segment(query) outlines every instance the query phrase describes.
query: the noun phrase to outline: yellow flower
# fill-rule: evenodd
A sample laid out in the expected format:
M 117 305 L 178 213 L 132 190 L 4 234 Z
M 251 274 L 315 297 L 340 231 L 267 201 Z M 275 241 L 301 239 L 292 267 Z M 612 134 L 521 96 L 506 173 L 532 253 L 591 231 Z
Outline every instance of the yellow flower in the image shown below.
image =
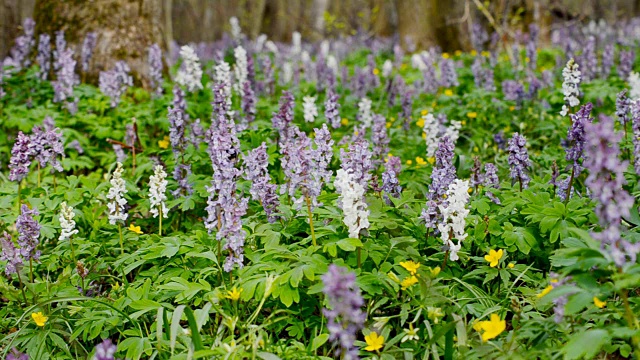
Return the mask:
M 482 340 L 485 341 L 495 338 L 500 334 L 506 329 L 506 321 L 500 319 L 499 315 L 495 314 L 491 314 L 489 321 L 480 321 L 478 327 L 483 331 L 482 336 Z M 474 324 L 474 328 L 477 329 L 475 325 Z
M 238 290 L 235 286 L 232 289 L 232 290 L 227 291 L 227 293 L 226 298 L 231 300 L 233 301 L 237 301 L 240 299 L 241 291 L 242 293 L 243 289 Z
M 434 322 L 434 324 L 438 324 L 440 319 L 440 318 L 444 317 L 444 313 L 443 313 L 441 308 L 437 307 L 429 307 L 428 306 L 427 311 L 428 318 Z
M 553 287 L 554 286 L 550 285 L 546 287 L 541 293 L 537 294 L 537 298 L 541 298 L 543 297 L 553 290 Z
M 169 141 L 169 137 L 167 136 L 165 136 L 163 140 L 159 140 L 158 142 L 158 146 L 162 149 L 166 149 L 168 148 L 170 143 Z
M 473 150 L 473 152 L 478 152 L 479 151 L 478 147 L 474 147 Z
M 341 123 L 344 126 L 348 125 L 349 122 L 347 118 L 342 118 Z
M 513 269 L 515 266 L 515 264 L 513 263 L 509 263 L 508 266 L 509 269 Z
M 606 301 L 602 301 L 596 297 L 594 297 L 593 300 L 595 306 L 601 309 L 605 307 L 607 303 Z
M 454 53 L 455 56 L 460 56 L 462 53 L 462 51 L 460 50 L 456 50 Z
M 477 118 L 477 112 L 469 112 L 466 114 L 468 118 L 472 118 L 473 119 Z
M 391 272 L 390 272 L 387 274 L 389 278 L 393 281 L 397 283 L 400 283 L 400 280 L 395 273 Z
M 401 262 L 400 261 L 400 265 L 410 273 L 411 275 L 415 275 L 420 266 L 420 264 L 410 260 L 411 261 Z
M 407 160 L 406 163 L 408 165 L 412 165 L 413 163 L 413 161 L 411 160 Z
M 133 223 L 131 223 L 128 229 L 133 232 L 137 234 L 143 234 L 143 233 L 140 226 L 135 226 L 135 224 Z
M 374 68 L 372 72 L 373 72 L 374 75 L 378 75 L 380 72 L 381 71 L 377 68 Z
M 48 317 L 42 314 L 44 313 L 41 312 L 37 312 L 31 314 L 32 317 L 37 326 L 44 327 L 48 319 Z
M 475 320 L 472 327 L 475 331 L 480 332 L 482 331 L 482 329 L 481 325 L 482 321 L 476 320 Z
M 416 157 L 415 160 L 416 160 L 416 164 L 419 165 L 425 165 L 428 163 L 421 157 Z
M 386 127 L 389 128 L 393 125 L 392 124 L 391 122 L 386 122 Z
M 424 116 L 426 116 L 428 114 L 428 110 L 425 109 L 421 111 L 421 115 Z
M 453 96 L 453 91 L 451 89 L 447 89 L 444 91 L 444 95 L 449 96 Z
M 477 55 L 477 51 L 475 50 L 471 50 L 470 53 L 471 56 L 475 56 Z
M 118 291 L 120 289 L 120 285 L 119 282 L 117 282 L 113 285 L 112 286 L 112 290 L 114 291 Z
M 445 53 L 442 54 L 442 56 L 444 59 L 448 59 L 450 56 L 449 54 L 445 52 Z
M 426 133 L 423 132 L 422 134 L 422 138 L 425 139 L 426 139 Z
M 526 63 L 529 63 L 530 62 L 530 58 L 528 57 L 526 57 L 525 60 Z
M 481 54 L 481 56 L 485 57 L 489 57 L 490 56 L 490 52 L 486 51 L 482 51 Z
M 510 111 L 514 111 L 515 110 L 515 106 L 510 106 L 509 109 Z
M 365 348 L 366 351 L 377 351 L 381 349 L 383 347 L 384 343 L 384 337 L 379 335 L 375 332 L 371 332 L 369 335 L 365 336 L 365 341 L 367 345 Z
M 432 278 L 434 278 L 440 273 L 441 269 L 438 265 L 437 267 L 430 269 L 430 273 Z
M 434 164 L 435 162 L 435 157 L 430 157 L 426 160 L 431 164 Z
M 406 290 L 410 287 L 416 284 L 418 281 L 417 277 L 412 275 L 412 276 L 406 278 L 400 283 L 402 287 L 402 290 Z
M 467 191 L 468 191 L 469 195 L 470 194 L 473 192 L 473 188 L 471 187 L 469 187 Z
M 423 127 L 425 122 L 423 118 L 420 118 L 417 122 L 416 120 L 416 125 L 421 128 Z
M 503 255 L 503 251 L 504 250 L 500 249 L 497 251 L 491 249 L 488 255 L 485 255 L 484 259 L 488 262 L 490 263 L 490 267 L 496 267 L 498 264 Z

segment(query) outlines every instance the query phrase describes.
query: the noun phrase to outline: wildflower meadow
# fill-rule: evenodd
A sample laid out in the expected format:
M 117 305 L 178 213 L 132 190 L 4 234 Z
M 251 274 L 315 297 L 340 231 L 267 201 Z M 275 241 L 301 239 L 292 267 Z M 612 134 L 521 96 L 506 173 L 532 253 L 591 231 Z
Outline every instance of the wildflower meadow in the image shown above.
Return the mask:
M 138 73 L 125 61 L 116 61 L 92 80 L 87 74 L 100 32 L 91 32 L 75 46 L 68 45 L 63 31 L 35 36 L 34 21 L 27 18 L 9 56 L 0 65 L 0 359 L 265 359 L 623 359 L 640 357 L 640 212 L 640 100 L 639 21 L 621 22 L 602 30 L 579 26 L 555 28 L 550 41 L 542 44 L 536 24 L 507 46 L 495 35 L 474 27 L 471 51 L 444 52 L 438 48 L 409 51 L 390 39 L 354 36 L 311 42 L 295 32 L 287 44 L 244 35 L 233 17 L 229 32 L 216 42 L 143 48 L 144 72 Z

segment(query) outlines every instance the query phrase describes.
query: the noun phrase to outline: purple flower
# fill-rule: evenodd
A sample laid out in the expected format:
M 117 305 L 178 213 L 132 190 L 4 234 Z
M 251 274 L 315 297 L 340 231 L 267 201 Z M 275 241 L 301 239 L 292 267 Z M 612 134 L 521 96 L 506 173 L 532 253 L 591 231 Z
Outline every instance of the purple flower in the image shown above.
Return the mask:
M 621 91 L 617 94 L 616 101 L 616 115 L 621 124 L 625 127 L 627 123 L 630 119 L 629 114 L 631 107 L 632 102 L 627 96 L 627 89 Z
M 97 32 L 89 32 L 85 37 L 82 45 L 81 52 L 81 68 L 83 72 L 88 72 L 90 63 L 93 53 L 93 51 L 96 45 L 97 39 Z
M 458 78 L 455 67 L 455 62 L 451 59 L 442 59 L 440 64 L 441 74 L 440 85 L 446 88 L 454 87 L 459 85 Z
M 602 57 L 601 74 L 604 80 L 608 78 L 614 63 L 615 51 L 614 43 L 607 43 L 604 48 L 602 52 Z
M 629 258 L 631 263 L 636 263 L 636 256 L 639 250 L 638 246 L 620 237 L 621 219 L 629 216 L 631 207 L 634 203 L 634 198 L 622 187 L 625 183 L 624 172 L 627 167 L 627 162 L 619 160 L 621 134 L 614 132 L 613 119 L 602 115 L 598 123 L 589 123 L 585 125 L 586 141 L 584 166 L 590 171 L 585 183 L 591 191 L 592 199 L 596 200 L 595 213 L 599 220 L 601 227 L 601 232 L 593 233 L 593 237 L 601 241 L 603 248 L 608 249 L 617 266 L 623 266 Z
M 478 22 L 474 22 L 472 27 L 471 36 L 471 42 L 474 49 L 479 52 L 483 49 L 483 45 L 489 40 L 488 34 L 482 25 Z
M 193 192 L 192 184 L 189 181 L 189 177 L 192 175 L 191 164 L 184 164 L 180 163 L 175 166 L 174 170 L 173 175 L 174 180 L 178 183 L 178 188 L 171 193 L 177 198 L 184 195 L 191 195 Z
M 470 184 L 473 187 L 477 190 L 478 186 L 482 185 L 484 182 L 484 175 L 481 170 L 482 170 L 482 168 L 480 160 L 478 156 L 474 156 L 474 163 L 471 169 Z
M 276 192 L 277 188 L 276 184 L 271 183 L 271 178 L 268 171 L 268 157 L 266 143 L 263 142 L 260 146 L 248 152 L 244 157 L 244 178 L 251 183 L 250 193 L 253 199 L 260 202 L 267 216 L 268 221 L 272 223 L 276 221 L 277 217 L 275 214 L 276 210 L 279 205 L 279 200 Z
M 352 174 L 353 180 L 361 185 L 366 191 L 368 188 L 368 184 L 371 179 L 371 171 L 373 168 L 373 164 L 372 160 L 373 154 L 369 148 L 369 143 L 365 140 L 357 140 L 348 145 L 348 150 L 340 149 L 341 168 Z
M 32 217 L 40 214 L 35 207 L 32 211 L 27 205 L 23 204 L 21 208 L 21 215 L 19 215 L 16 221 L 16 228 L 19 235 L 18 238 L 18 243 L 20 246 L 20 253 L 25 260 L 29 260 L 31 259 L 38 260 L 40 256 L 41 252 L 36 249 L 39 243 L 41 225 Z
M 486 163 L 484 169 L 485 169 L 484 180 L 483 185 L 487 188 L 500 189 L 500 184 L 496 166 L 492 163 Z M 501 204 L 501 201 L 494 195 L 492 191 L 486 191 L 486 196 L 495 203 L 499 205 Z
M 163 93 L 162 82 L 163 82 L 162 75 L 163 64 L 162 61 L 162 52 L 158 44 L 152 44 L 148 49 L 148 58 L 149 74 L 150 87 L 157 95 L 161 95 Z
M 8 354 L 6 360 L 29 360 L 29 356 L 26 354 L 21 352 L 16 348 L 12 348 L 12 349 Z
M 177 158 L 184 154 L 184 152 L 188 144 L 187 139 L 185 133 L 185 129 L 186 125 L 184 117 L 184 112 L 181 108 L 176 108 L 168 107 L 168 116 L 169 124 L 170 140 L 174 156 L 174 158 Z
M 619 54 L 619 64 L 617 68 L 620 78 L 626 80 L 629 76 L 632 70 L 634 59 L 635 61 L 635 54 L 634 50 L 630 49 L 628 50 L 621 50 Z
M 19 132 L 11 152 L 12 155 L 10 160 L 9 167 L 10 171 L 9 180 L 19 182 L 26 178 L 29 172 L 29 168 L 33 159 L 32 150 L 31 138 L 23 133 Z
M 270 55 L 264 54 L 261 58 L 261 65 L 263 73 L 263 79 L 262 84 L 260 88 L 264 94 L 271 95 L 274 93 L 274 86 L 275 82 L 274 77 L 274 70 L 271 59 Z
M 60 69 L 62 53 L 67 49 L 67 44 L 65 38 L 65 34 L 64 30 L 56 31 L 55 45 L 55 49 L 53 53 L 54 57 L 54 69 L 56 72 Z M 71 56 L 74 54 L 71 52 Z M 75 63 L 74 66 L 75 68 Z
M 513 80 L 506 80 L 502 82 L 502 89 L 504 96 L 505 100 L 515 101 L 519 102 L 523 100 L 525 95 L 525 91 L 523 85 L 517 81 Z
M 383 162 L 385 157 L 389 150 L 389 144 L 390 140 L 387 132 L 386 121 L 385 116 L 378 114 L 373 114 L 373 124 L 371 134 L 371 139 L 373 146 L 373 153 L 374 163 L 377 165 Z
M 325 117 L 327 121 L 334 129 L 339 128 L 341 124 L 341 120 L 339 112 L 340 108 L 340 105 L 338 101 L 339 97 L 332 89 L 328 89 L 326 94 L 325 107 Z
M 555 298 L 553 301 L 554 307 L 554 321 L 559 324 L 563 320 L 565 312 L 565 307 L 568 302 L 568 299 L 571 293 Z M 552 279 L 554 280 L 550 282 L 553 289 L 567 284 L 571 279 L 571 277 L 566 277 L 562 279 L 559 279 L 559 275 L 554 273 L 549 274 Z
M 420 57 L 425 65 L 423 72 L 423 91 L 429 94 L 434 94 L 437 92 L 439 84 L 436 74 L 436 70 L 433 58 L 427 55 Z M 398 74 L 396 78 L 401 77 Z
M 584 46 L 582 54 L 578 60 L 583 78 L 587 81 L 594 79 L 596 75 L 597 67 L 596 40 L 594 36 L 589 36 Z
M 321 128 L 315 128 L 314 131 L 315 136 L 314 139 L 315 148 L 313 151 L 313 156 L 316 162 L 315 170 L 317 178 L 324 183 L 331 182 L 332 172 L 329 168 L 333 155 L 333 148 L 334 142 L 326 124 L 323 124 Z
M 401 100 L 402 112 L 400 117 L 404 119 L 403 126 L 404 130 L 409 131 L 412 112 L 413 104 L 413 93 L 410 89 L 402 93 Z
M 526 147 L 526 138 L 516 132 L 509 141 L 509 147 L 508 149 L 509 153 L 508 162 L 510 166 L 510 175 L 512 179 L 512 183 L 519 182 L 521 190 L 528 187 L 530 179 L 528 175 L 527 170 L 531 165 Z
M 30 57 L 32 49 L 35 45 L 34 33 L 35 23 L 32 18 L 25 18 L 23 25 L 23 29 L 24 33 L 16 38 L 14 47 L 10 51 L 10 55 L 11 62 L 5 63 L 16 68 L 18 71 L 24 68 L 28 68 L 31 64 Z
M 46 167 L 49 163 L 57 172 L 62 172 L 63 169 L 58 157 L 65 158 L 62 134 L 58 128 L 48 131 L 44 131 L 38 126 L 34 127 L 30 145 L 31 152 L 35 158 L 40 164 L 41 168 Z
M 288 91 L 283 91 L 283 95 L 280 99 L 280 106 L 279 111 L 273 114 L 272 118 L 272 122 L 273 126 L 279 133 L 280 141 L 285 141 L 289 136 L 289 129 L 293 121 L 294 115 L 293 109 L 295 104 L 295 100 L 293 94 Z
M 73 58 L 73 51 L 70 49 L 65 49 L 61 51 L 56 50 L 57 56 L 54 66 L 56 70 L 56 81 L 51 82 L 54 89 L 53 103 L 64 102 L 70 113 L 75 114 L 77 99 L 69 103 L 69 99 L 73 97 L 74 86 L 80 83 L 75 72 L 76 61 Z
M 593 120 L 590 115 L 593 107 L 592 103 L 588 103 L 583 106 L 580 109 L 576 114 L 571 114 L 572 124 L 568 131 L 566 143 L 569 145 L 566 148 L 566 160 L 573 163 L 571 165 L 576 169 L 577 175 L 580 173 L 581 168 L 579 162 L 581 159 L 584 152 L 585 138 L 585 126 Z
M 100 89 L 103 93 L 111 98 L 111 107 L 117 107 L 123 94 L 127 91 L 128 87 L 133 86 L 132 77 L 129 75 L 130 69 L 127 63 L 123 61 L 117 61 L 114 68 L 108 71 L 101 71 L 99 77 L 99 85 Z
M 244 119 L 246 123 L 250 123 L 255 120 L 257 99 L 253 90 L 250 81 L 245 81 L 243 88 L 243 95 L 241 100 L 241 104 L 242 110 L 244 114 Z
M 50 34 L 40 34 L 39 38 L 38 47 L 38 51 L 36 59 L 39 66 L 39 72 L 38 72 L 40 80 L 47 80 L 51 66 L 51 51 Z
M 402 189 L 401 185 L 399 183 L 398 176 L 401 170 L 401 162 L 400 158 L 393 156 L 389 156 L 385 164 L 385 170 L 382 175 L 382 189 L 386 194 L 387 203 L 391 203 L 388 197 L 389 195 L 397 198 L 400 196 Z
M 95 353 L 92 360 L 115 360 L 113 355 L 117 352 L 117 347 L 110 339 L 106 339 L 95 347 Z
M 453 163 L 455 146 L 448 136 L 445 136 L 440 139 L 435 155 L 435 165 L 431 175 L 431 184 L 429 187 L 429 192 L 427 196 L 429 200 L 439 201 L 442 199 L 450 185 L 456 179 L 456 169 Z
M 507 142 L 505 138 L 504 139 L 504 134 L 501 130 L 500 132 L 496 133 L 493 138 L 495 143 L 498 148 L 498 149 L 503 150 L 507 147 L 505 146 Z
M 334 346 L 340 346 L 335 355 L 350 360 L 358 359 L 358 350 L 354 345 L 357 334 L 363 327 L 366 320 L 366 314 L 362 309 L 364 302 L 360 290 L 356 284 L 356 277 L 354 273 L 350 272 L 345 268 L 331 264 L 328 269 L 327 273 L 322 276 L 323 286 L 323 292 L 326 297 L 329 307 L 323 309 L 323 313 L 327 320 L 327 325 L 330 335 L 330 340 L 334 342 Z
M 235 196 L 232 197 L 222 213 L 221 220 L 221 226 L 216 236 L 219 241 L 226 239 L 223 249 L 229 251 L 223 266 L 224 271 L 229 272 L 237 265 L 239 268 L 243 268 L 244 256 L 244 245 L 246 234 L 242 227 L 242 218 L 246 213 L 248 201 L 246 197 L 239 200 Z
M 551 171 L 551 179 L 548 183 L 554 186 L 554 188 L 558 186 L 559 184 L 557 180 L 559 176 L 559 169 L 556 160 L 554 160 L 552 164 Z
M 631 116 L 632 120 L 632 129 L 634 149 L 634 169 L 639 176 L 640 174 L 640 102 L 636 102 L 631 108 L 632 112 Z
M 0 239 L 0 245 L 2 252 L 0 255 L 0 260 L 7 261 L 5 269 L 5 272 L 7 276 L 17 272 L 20 265 L 22 265 L 22 258 L 19 250 L 15 248 L 11 235 L 6 232 L 5 231 Z

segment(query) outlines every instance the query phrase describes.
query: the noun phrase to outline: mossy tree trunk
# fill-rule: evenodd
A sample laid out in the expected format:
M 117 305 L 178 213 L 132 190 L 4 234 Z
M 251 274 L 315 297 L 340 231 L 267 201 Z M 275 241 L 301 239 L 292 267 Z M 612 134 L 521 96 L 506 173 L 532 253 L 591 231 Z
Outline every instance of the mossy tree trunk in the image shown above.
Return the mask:
M 161 29 L 161 8 L 162 2 L 155 0 L 69 0 L 65 1 L 55 0 L 36 0 L 34 15 L 36 23 L 36 33 L 49 33 L 54 36 L 55 31 L 64 30 L 68 45 L 75 47 L 76 52 L 79 56 L 83 40 L 87 33 L 94 31 L 98 34 L 97 43 L 93 56 L 87 78 L 95 82 L 100 71 L 112 68 L 116 61 L 123 60 L 127 62 L 131 68 L 134 76 L 138 81 L 143 80 L 146 73 L 147 61 L 147 48 L 154 43 L 164 45 Z

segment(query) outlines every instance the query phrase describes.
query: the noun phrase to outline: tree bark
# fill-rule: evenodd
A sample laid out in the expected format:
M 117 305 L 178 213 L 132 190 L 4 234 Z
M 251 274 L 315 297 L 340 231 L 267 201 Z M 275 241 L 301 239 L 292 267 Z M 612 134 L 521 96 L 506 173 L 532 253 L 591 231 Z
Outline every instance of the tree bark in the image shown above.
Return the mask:
M 70 1 L 48 0 L 37 0 L 34 15 L 36 23 L 36 33 L 49 33 L 53 35 L 55 31 L 64 30 L 68 46 L 75 46 L 76 54 L 80 54 L 82 43 L 87 33 L 94 31 L 98 34 L 97 43 L 93 54 L 92 63 L 87 79 L 95 82 L 100 71 L 111 69 L 117 60 L 125 60 L 131 68 L 135 79 L 142 80 L 146 74 L 147 60 L 147 48 L 155 42 L 164 47 L 161 32 L 161 2 L 153 0 L 78 0 Z

